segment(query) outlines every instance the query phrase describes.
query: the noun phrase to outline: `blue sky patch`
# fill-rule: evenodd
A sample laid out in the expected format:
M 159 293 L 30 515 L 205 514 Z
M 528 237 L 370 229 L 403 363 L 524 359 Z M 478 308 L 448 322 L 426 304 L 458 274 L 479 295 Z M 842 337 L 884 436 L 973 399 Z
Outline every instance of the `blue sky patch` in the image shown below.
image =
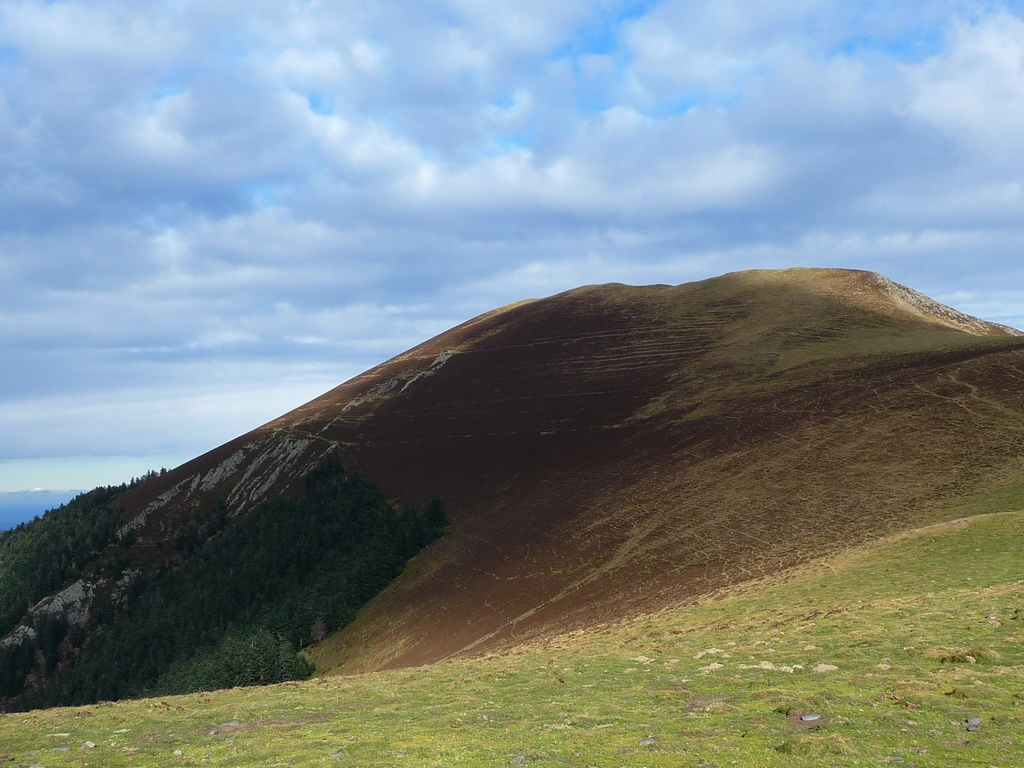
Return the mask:
M 333 102 L 318 94 L 307 94 L 307 102 L 312 113 L 322 116 L 329 116 L 334 114 Z
M 946 36 L 942 30 L 935 28 L 920 28 L 913 30 L 909 30 L 899 37 L 890 39 L 876 36 L 862 36 L 848 39 L 834 49 L 832 53 L 858 59 L 866 55 L 879 54 L 907 63 L 920 62 L 941 52 L 946 44 Z
M 569 39 L 554 49 L 548 59 L 554 60 L 577 57 L 590 54 L 610 55 L 619 50 L 619 34 L 624 23 L 644 16 L 654 7 L 659 4 L 659 0 L 628 0 L 610 8 L 598 10 L 590 22 L 581 28 Z

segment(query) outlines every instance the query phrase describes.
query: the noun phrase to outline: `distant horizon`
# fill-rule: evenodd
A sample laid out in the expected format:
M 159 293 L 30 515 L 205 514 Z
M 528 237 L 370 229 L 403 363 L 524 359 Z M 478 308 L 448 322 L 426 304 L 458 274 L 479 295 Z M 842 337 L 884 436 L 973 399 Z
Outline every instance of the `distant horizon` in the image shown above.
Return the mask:
M 71 489 L 65 490 L 0 491 L 0 531 L 11 529 L 22 523 L 30 521 L 48 511 L 59 507 L 84 491 L 84 489 Z
M 68 502 L 77 495 L 97 487 L 127 483 L 151 470 L 171 469 L 194 457 L 171 457 L 164 455 L 150 457 L 86 456 L 10 461 L 0 461 L 0 530 L 7 530 Z M 18 482 L 30 487 L 17 487 Z

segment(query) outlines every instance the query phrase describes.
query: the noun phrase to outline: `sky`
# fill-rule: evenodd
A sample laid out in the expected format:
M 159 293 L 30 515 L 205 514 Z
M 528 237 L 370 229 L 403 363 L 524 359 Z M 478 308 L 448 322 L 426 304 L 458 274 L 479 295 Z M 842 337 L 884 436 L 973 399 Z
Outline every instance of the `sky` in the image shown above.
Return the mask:
M 974 315 L 1024 328 L 1024 10 L 1019 2 L 772 0 L 524 0 L 66 1 L 0 0 L 0 507 L 22 502 L 9 492 L 89 488 L 178 464 L 275 417 L 406 348 L 494 306 L 597 282 L 680 283 L 747 268 L 838 266 L 875 270 Z

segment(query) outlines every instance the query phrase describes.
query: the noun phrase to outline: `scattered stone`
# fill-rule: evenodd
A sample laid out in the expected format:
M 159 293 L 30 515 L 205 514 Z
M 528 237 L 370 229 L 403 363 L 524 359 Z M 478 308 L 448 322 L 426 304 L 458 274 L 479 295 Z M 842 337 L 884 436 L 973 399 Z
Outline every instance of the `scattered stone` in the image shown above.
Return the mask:
M 698 661 L 706 655 L 714 655 L 719 654 L 724 652 L 720 649 L 716 648 L 710 648 L 698 652 L 693 658 Z
M 649 663 L 654 660 L 650 658 L 643 655 L 634 658 L 633 661 L 644 663 Z
M 519 755 L 510 761 L 509 765 L 516 766 L 521 766 L 525 764 L 526 760 L 526 755 Z
M 176 756 L 181 756 L 183 753 L 184 752 L 180 749 L 176 749 L 178 750 L 174 750 L 173 754 Z
M 231 744 L 235 743 L 235 738 L 231 737 L 226 737 L 228 738 L 225 738 L 223 743 L 227 744 Z
M 66 752 L 70 752 L 71 748 L 67 746 L 63 746 L 55 748 L 55 751 Z
M 85 741 L 82 748 L 91 749 L 95 748 L 96 744 L 94 742 L 90 741 Z
M 806 722 L 811 722 L 816 721 L 821 719 L 821 715 L 816 713 L 809 713 L 800 716 L 800 720 Z
M 639 746 L 643 747 L 650 746 L 656 743 L 657 739 L 654 737 L 649 737 L 639 741 Z
M 816 673 L 824 673 L 838 670 L 838 666 L 832 664 L 824 663 L 819 663 L 812 669 Z
M 220 724 L 224 727 L 238 727 L 242 724 L 236 720 L 232 720 L 222 724 Z
M 214 728 L 210 731 L 209 735 L 214 736 L 219 735 L 221 732 L 219 728 Z
M 770 671 L 779 671 L 787 673 L 793 673 L 795 669 L 803 669 L 802 665 L 787 666 L 789 665 L 781 665 L 777 666 L 769 661 L 762 661 L 755 665 L 749 665 L 741 664 L 739 665 L 741 669 L 760 669 Z
M 714 662 L 702 668 L 701 667 L 699 671 L 705 674 L 721 669 L 725 666 L 721 664 L 716 662 Z

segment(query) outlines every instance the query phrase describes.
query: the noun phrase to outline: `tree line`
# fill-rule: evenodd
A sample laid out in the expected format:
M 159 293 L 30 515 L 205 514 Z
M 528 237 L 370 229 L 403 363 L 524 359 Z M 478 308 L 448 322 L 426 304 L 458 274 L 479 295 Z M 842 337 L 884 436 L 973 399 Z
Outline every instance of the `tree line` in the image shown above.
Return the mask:
M 203 521 L 190 520 L 177 540 L 176 558 L 154 573 L 136 576 L 123 596 L 109 595 L 93 604 L 87 627 L 79 628 L 37 616 L 36 640 L 0 650 L 0 695 L 17 698 L 18 706 L 76 705 L 153 694 L 179 693 L 302 678 L 312 673 L 312 665 L 297 651 L 350 622 L 358 609 L 400 573 L 408 559 L 441 534 L 447 523 L 441 502 L 434 498 L 421 510 L 392 508 L 375 485 L 359 477 L 345 475 L 340 459 L 333 456 L 307 476 L 304 496 L 266 502 L 240 521 L 229 525 L 223 504 Z M 39 655 L 49 674 L 42 686 L 25 686 L 26 674 L 39 667 Z M 96 524 L 107 520 L 110 507 L 95 503 L 90 509 Z M 40 597 L 63 586 L 60 573 L 43 580 L 54 585 Z M 6 593 L 6 574 L 0 571 L 0 596 Z M 18 618 L 26 613 L 24 596 Z

